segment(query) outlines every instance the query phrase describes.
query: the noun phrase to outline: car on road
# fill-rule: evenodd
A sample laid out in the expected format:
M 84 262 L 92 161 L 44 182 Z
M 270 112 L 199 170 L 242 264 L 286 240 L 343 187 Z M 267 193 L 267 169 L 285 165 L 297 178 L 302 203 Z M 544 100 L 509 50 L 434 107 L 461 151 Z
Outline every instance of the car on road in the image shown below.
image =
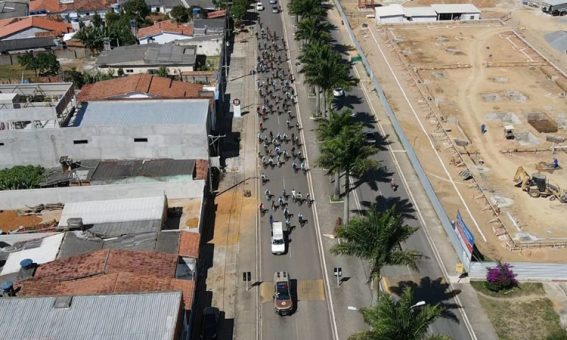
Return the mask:
M 279 8 L 277 6 L 273 6 L 272 9 L 272 13 L 276 13 L 275 14 L 279 13 Z
M 264 9 L 264 7 L 262 3 L 260 2 L 259 1 L 256 5 L 256 10 L 259 11 L 263 11 Z
M 276 255 L 280 255 L 285 254 L 286 251 L 285 232 L 283 224 L 281 221 L 275 221 L 272 223 L 271 240 L 271 252 Z
M 274 293 L 273 297 L 274 303 L 274 308 L 275 312 L 281 316 L 291 315 L 293 310 L 293 302 L 290 291 L 290 283 L 289 276 L 287 272 L 274 272 Z
M 218 308 L 212 307 L 205 307 L 203 311 L 201 333 L 201 339 L 208 340 L 217 338 L 217 330 L 220 316 L 220 312 Z
M 269 0 L 269 3 L 272 4 L 276 4 L 277 2 L 277 0 Z
M 336 88 L 334 89 L 333 90 L 333 96 L 336 97 L 341 97 L 345 96 L 345 93 L 343 89 L 341 88 Z
M 365 138 L 367 143 L 373 145 L 374 145 L 377 143 L 376 132 L 370 131 L 366 131 L 365 134 Z

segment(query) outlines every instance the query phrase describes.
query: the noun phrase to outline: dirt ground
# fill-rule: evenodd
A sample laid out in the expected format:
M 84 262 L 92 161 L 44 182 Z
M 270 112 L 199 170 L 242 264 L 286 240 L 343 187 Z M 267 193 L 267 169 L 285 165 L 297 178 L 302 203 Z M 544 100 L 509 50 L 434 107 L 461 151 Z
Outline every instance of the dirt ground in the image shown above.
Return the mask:
M 0 211 L 0 228 L 3 232 L 8 233 L 21 227 L 23 227 L 27 230 L 42 229 L 53 222 L 58 221 L 61 215 L 61 210 L 44 211 L 39 215 L 31 215 L 27 216 L 19 215 L 17 211 L 13 210 Z
M 520 39 L 513 30 L 532 43 L 528 38 L 531 27 L 538 28 L 539 44 L 546 30 L 557 30 L 556 18 L 541 15 L 535 10 L 507 8 L 500 1 L 487 10 L 496 13 L 511 13 L 511 19 L 502 24 L 497 22 L 376 27 L 374 22 L 354 10 L 354 2 L 349 1 L 347 13 L 357 18 L 359 25 L 352 25 L 367 55 L 375 65 L 384 65 L 381 54 L 376 44 L 380 45 L 421 120 L 426 123 L 423 128 L 411 113 L 402 96 L 387 90 L 393 79 L 385 79 L 384 70 L 376 70 L 396 111 L 401 111 L 398 118 L 413 144 L 438 194 L 450 215 L 460 209 L 477 241 L 477 245 L 483 254 L 494 259 L 544 261 L 562 261 L 567 254 L 567 250 L 545 248 L 511 252 L 504 247 L 508 236 L 518 241 L 551 240 L 567 240 L 567 226 L 564 218 L 567 214 L 567 205 L 541 198 L 533 199 L 513 185 L 513 176 L 518 166 L 523 166 L 529 174 L 540 171 L 539 162 L 551 163 L 555 157 L 562 166 L 567 166 L 567 153 L 561 151 L 551 154 L 551 143 L 545 140 L 550 136 L 567 138 L 567 107 L 564 85 L 567 79 Z M 471 183 L 461 180 L 458 154 L 450 146 L 456 139 L 469 142 L 467 148 L 457 147 L 482 192 Z M 550 124 L 558 127 L 557 132 L 548 133 L 539 132 L 527 122 L 528 113 L 546 113 L 550 120 Z M 567 169 L 543 172 L 551 183 L 567 188 Z M 514 125 L 517 140 L 504 139 L 504 125 Z M 518 31 L 519 21 L 525 21 L 527 13 L 531 13 L 529 24 Z M 466 207 L 457 199 L 460 194 L 471 214 L 465 214 Z M 371 31 L 359 27 L 362 22 L 367 22 Z M 539 51 L 552 61 L 556 56 Z M 481 124 L 486 124 L 487 133 L 480 132 Z M 505 152 L 516 149 L 536 152 Z M 495 214 L 499 216 L 501 223 L 494 224 Z M 436 125 L 436 115 L 441 118 L 441 125 Z M 567 23 L 560 23 L 563 29 L 567 29 Z M 448 169 L 445 173 L 439 159 Z M 509 235 L 502 234 L 502 225 Z M 488 201 L 481 196 L 483 191 Z

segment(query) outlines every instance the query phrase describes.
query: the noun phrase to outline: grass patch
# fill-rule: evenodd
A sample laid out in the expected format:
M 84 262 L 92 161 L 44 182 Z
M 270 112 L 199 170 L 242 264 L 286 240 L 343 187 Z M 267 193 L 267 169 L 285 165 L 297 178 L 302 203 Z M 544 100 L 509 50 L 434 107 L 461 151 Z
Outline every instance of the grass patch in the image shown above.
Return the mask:
M 533 282 L 520 283 L 512 289 L 504 292 L 495 292 L 488 289 L 485 285 L 485 281 L 471 281 L 470 283 L 473 288 L 477 291 L 485 295 L 493 297 L 504 298 L 508 297 L 510 298 L 531 295 L 539 295 L 543 296 L 545 293 L 542 283 L 537 282 L 531 283 Z
M 0 65 L 0 79 L 6 80 L 10 79 L 11 80 L 18 80 L 18 83 L 22 76 L 22 72 L 24 73 L 23 77 L 24 79 L 35 78 L 35 73 L 31 70 L 26 70 L 19 65 Z
M 551 301 L 546 298 L 526 299 L 526 301 L 518 300 L 496 300 L 479 295 L 479 300 L 483 308 L 487 314 L 499 338 L 504 340 L 533 339 L 544 339 L 553 334 L 561 334 L 562 330 L 560 324 L 559 316 L 555 313 Z

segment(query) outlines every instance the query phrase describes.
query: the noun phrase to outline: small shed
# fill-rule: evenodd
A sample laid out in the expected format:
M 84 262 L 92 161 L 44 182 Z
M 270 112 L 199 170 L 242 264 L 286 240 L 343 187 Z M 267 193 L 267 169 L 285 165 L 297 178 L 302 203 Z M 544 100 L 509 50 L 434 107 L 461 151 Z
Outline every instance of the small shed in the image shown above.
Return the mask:
M 375 7 L 375 16 L 377 24 L 401 23 L 404 21 L 404 9 L 401 5 L 397 4 L 392 4 L 387 6 Z
M 437 20 L 459 20 L 463 21 L 468 20 L 480 20 L 480 11 L 477 7 L 472 4 L 432 4 L 431 6 L 437 14 Z
M 437 19 L 437 14 L 432 7 L 426 6 L 428 7 L 404 7 L 404 12 L 406 20 L 412 22 L 435 22 Z
M 567 13 L 567 0 L 543 0 L 542 3 L 541 8 L 542 6 L 542 11 L 553 15 L 566 15 Z

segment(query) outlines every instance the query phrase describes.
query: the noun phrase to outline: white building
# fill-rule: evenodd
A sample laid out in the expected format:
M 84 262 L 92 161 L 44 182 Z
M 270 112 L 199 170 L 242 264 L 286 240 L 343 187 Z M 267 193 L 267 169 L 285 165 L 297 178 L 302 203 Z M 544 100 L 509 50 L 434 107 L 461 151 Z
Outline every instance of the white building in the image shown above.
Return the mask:
M 432 4 L 431 6 L 437 14 L 437 20 L 458 20 L 462 21 L 469 20 L 480 20 L 480 11 L 477 7 L 472 4 Z
M 401 5 L 397 4 L 392 4 L 387 6 L 375 7 L 375 17 L 378 24 L 400 23 L 404 22 L 404 9 Z
M 437 14 L 433 8 L 429 7 L 404 7 L 404 16 L 406 21 L 413 22 L 435 22 L 437 19 Z

